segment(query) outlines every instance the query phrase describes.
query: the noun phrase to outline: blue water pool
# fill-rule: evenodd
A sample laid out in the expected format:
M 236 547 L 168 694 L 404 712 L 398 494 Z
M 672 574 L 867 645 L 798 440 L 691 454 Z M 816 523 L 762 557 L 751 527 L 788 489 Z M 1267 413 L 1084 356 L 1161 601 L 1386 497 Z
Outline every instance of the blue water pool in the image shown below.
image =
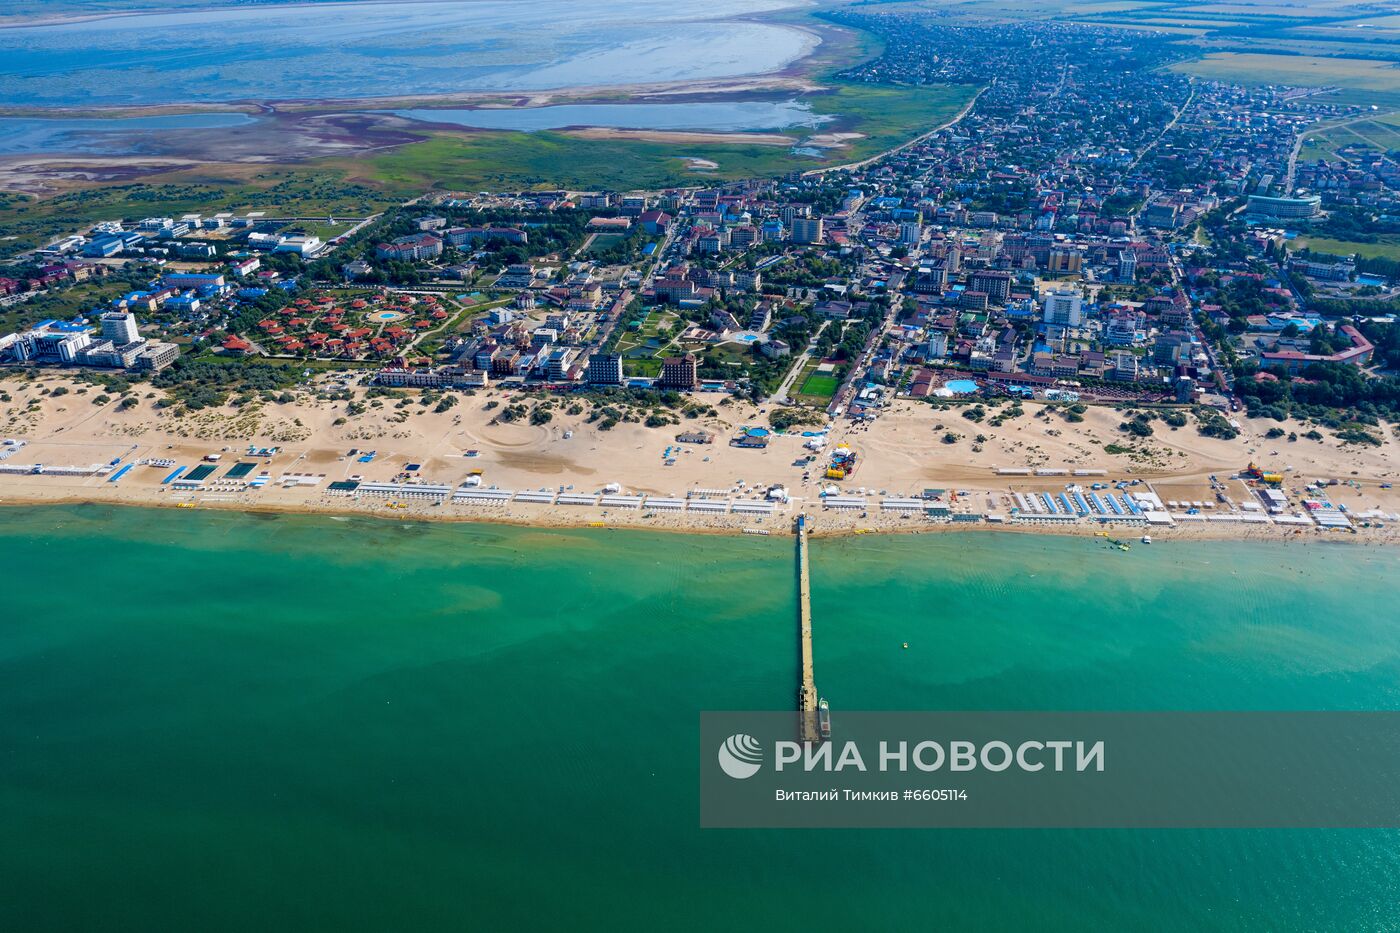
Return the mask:
M 978 386 L 975 381 L 966 379 L 957 379 L 946 382 L 944 387 L 957 394 L 971 394 L 978 391 Z

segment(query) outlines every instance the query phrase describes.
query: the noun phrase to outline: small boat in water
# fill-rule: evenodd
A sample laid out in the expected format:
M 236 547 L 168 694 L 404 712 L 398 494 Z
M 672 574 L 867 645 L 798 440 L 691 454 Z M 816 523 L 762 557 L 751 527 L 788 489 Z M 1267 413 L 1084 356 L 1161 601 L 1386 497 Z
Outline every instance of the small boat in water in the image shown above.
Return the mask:
M 829 739 L 831 732 L 830 714 L 828 702 L 823 697 L 818 704 L 818 722 L 820 735 L 822 739 Z
M 1144 534 L 1141 539 L 1141 543 L 1146 544 L 1151 544 L 1152 542 L 1151 536 L 1147 534 Z

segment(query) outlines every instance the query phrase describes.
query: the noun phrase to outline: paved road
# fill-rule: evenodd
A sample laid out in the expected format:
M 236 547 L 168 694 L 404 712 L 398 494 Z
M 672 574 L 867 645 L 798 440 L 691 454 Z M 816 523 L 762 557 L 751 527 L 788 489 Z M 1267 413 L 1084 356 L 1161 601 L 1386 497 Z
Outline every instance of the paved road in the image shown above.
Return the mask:
M 1130 165 L 1126 168 L 1125 172 L 1132 171 L 1148 153 L 1152 151 L 1169 132 L 1176 126 L 1192 104 L 1197 93 L 1196 85 L 1193 80 L 1191 90 L 1187 99 L 1178 109 L 1173 118 L 1154 139 L 1144 146 Z
M 1315 124 L 1306 128 L 1297 135 L 1290 153 L 1284 184 L 1285 195 L 1293 191 L 1296 172 L 1296 164 L 1302 147 L 1309 136 L 1358 123 L 1379 119 L 1396 113 L 1396 111 L 1376 111 L 1335 122 Z M 1385 153 L 1386 147 L 1375 144 L 1381 152 Z M 1350 164 L 1343 156 L 1336 157 Z M 1392 161 L 1387 155 L 1383 155 L 1388 161 Z M 1366 139 L 1357 134 L 1359 138 Z
M 970 112 L 986 88 L 981 88 L 974 96 L 952 119 L 922 134 L 899 145 L 863 160 L 856 162 L 810 170 L 803 173 L 804 176 L 818 176 L 831 172 L 839 171 L 858 170 L 920 143 L 941 131 L 957 124 Z
M 794 363 L 787 375 L 772 396 L 768 398 L 766 404 L 784 404 L 788 402 L 790 389 L 810 358 L 817 341 L 830 322 L 823 321 L 818 330 L 810 339 L 807 346 Z

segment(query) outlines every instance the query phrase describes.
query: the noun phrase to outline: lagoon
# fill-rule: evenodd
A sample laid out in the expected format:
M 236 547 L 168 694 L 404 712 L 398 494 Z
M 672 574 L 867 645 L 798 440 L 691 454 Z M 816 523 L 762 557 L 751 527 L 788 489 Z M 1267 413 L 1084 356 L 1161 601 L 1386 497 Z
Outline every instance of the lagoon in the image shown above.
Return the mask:
M 1082 929 L 1229 930 L 1393 929 L 1400 920 L 1400 831 L 703 831 L 698 828 L 697 720 L 700 709 L 784 709 L 793 701 L 797 667 L 792 540 L 83 506 L 4 509 L 0 535 L 10 586 L 0 624 L 0 878 L 0 927 L 7 930 L 560 929 Z M 1312 544 L 1167 542 L 1121 554 L 1090 538 L 971 533 L 815 540 L 812 549 L 818 685 L 840 709 L 1390 709 L 1400 705 L 1400 651 L 1388 607 L 1400 575 L 1395 549 Z
M 371 0 L 351 3 L 272 3 L 170 12 L 148 12 L 63 23 L 0 28 L 0 106 L 140 105 L 200 101 L 367 98 L 444 94 L 467 91 L 541 89 L 730 77 L 776 71 L 808 53 L 818 40 L 805 31 L 740 18 L 793 5 L 791 0 L 679 0 L 662 5 L 636 0 Z
M 0 155 L 69 152 L 100 154 L 130 154 L 143 152 L 154 136 L 173 130 L 201 130 L 239 127 L 255 122 L 255 117 L 242 113 L 190 113 L 138 117 L 89 119 L 77 118 L 0 118 Z
M 396 115 L 413 120 L 495 130 L 539 131 L 571 127 L 606 127 L 653 130 L 679 130 L 725 132 L 784 129 L 793 127 L 816 128 L 834 117 L 814 113 L 809 106 L 794 100 L 782 101 L 721 101 L 665 104 L 585 104 L 503 109 L 414 109 L 393 111 Z

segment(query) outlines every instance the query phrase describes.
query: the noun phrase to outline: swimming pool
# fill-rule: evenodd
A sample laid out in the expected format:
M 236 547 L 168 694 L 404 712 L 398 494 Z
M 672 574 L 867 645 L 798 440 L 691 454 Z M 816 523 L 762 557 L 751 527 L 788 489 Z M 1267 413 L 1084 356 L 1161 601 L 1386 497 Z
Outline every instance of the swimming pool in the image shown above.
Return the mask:
M 957 379 L 946 382 L 944 387 L 957 394 L 971 394 L 977 392 L 979 387 L 975 381 L 967 379 Z

